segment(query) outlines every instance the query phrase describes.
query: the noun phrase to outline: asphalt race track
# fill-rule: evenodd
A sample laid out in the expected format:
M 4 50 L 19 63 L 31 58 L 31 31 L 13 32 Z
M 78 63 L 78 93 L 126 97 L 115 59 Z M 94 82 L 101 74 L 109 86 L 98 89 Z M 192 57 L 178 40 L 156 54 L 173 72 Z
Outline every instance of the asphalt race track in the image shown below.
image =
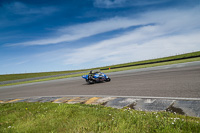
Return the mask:
M 200 62 L 195 62 L 191 63 L 187 63 L 165 66 L 150 68 L 139 69 L 135 70 L 131 70 L 119 72 L 110 73 L 106 74 L 111 78 L 111 82 L 99 83 L 88 85 L 85 80 L 80 77 L 65 79 L 55 80 L 43 82 L 33 83 L 21 85 L 2 87 L 0 87 L 0 99 L 13 98 L 23 97 L 40 96 L 70 95 L 97 95 L 120 96 L 137 96 L 160 97 L 172 97 L 195 98 L 200 98 Z

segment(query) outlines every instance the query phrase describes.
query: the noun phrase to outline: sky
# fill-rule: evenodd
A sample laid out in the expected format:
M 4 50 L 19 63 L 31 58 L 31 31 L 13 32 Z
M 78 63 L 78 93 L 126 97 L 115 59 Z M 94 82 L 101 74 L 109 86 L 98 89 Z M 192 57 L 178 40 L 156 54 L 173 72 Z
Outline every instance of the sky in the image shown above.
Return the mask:
M 30 73 L 37 72 L 59 71 L 83 69 L 117 64 L 138 61 L 163 57 L 192 52 L 200 51 L 200 0 L 0 0 L 0 74 Z

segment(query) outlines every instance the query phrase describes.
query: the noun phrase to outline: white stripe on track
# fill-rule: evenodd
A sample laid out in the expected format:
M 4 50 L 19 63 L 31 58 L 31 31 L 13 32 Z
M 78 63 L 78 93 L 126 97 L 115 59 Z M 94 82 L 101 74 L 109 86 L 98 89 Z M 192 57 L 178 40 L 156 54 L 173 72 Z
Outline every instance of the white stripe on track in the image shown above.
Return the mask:
M 24 97 L 18 97 L 20 98 L 24 98 L 22 99 L 29 98 L 33 98 L 48 97 L 113 97 L 124 98 L 128 98 L 143 99 L 158 99 L 173 100 L 191 100 L 200 101 L 200 98 L 191 98 L 175 97 L 159 97 L 143 96 L 121 96 L 105 95 L 55 95 L 53 96 L 40 96 Z

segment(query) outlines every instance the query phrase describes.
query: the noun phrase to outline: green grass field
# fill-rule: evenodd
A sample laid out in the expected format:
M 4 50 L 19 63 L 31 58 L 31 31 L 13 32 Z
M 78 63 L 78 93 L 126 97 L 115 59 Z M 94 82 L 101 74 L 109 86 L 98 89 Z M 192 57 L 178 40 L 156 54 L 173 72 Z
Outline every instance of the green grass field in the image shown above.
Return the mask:
M 179 55 L 171 56 L 162 58 L 147 60 L 135 62 L 132 62 L 123 64 L 111 65 L 113 66 L 100 67 L 100 69 L 104 69 L 117 67 L 121 67 L 131 65 L 135 65 L 145 63 L 157 62 L 161 61 L 165 61 L 174 59 L 185 58 L 193 56 L 200 56 L 200 51 L 196 52 L 188 53 Z
M 127 132 L 142 133 L 140 132 L 175 133 L 184 132 L 192 133 L 196 133 L 200 132 L 200 118 L 191 117 L 168 112 L 150 112 L 136 111 L 132 109 L 127 108 L 121 109 L 116 109 L 108 107 L 104 107 L 99 105 L 90 105 L 76 104 L 72 105 L 63 103 L 62 104 L 50 103 L 28 103 L 23 102 L 19 103 L 12 103 L 0 104 L 0 133 L 19 133 L 34 132 L 32 133 L 45 132 L 51 133 L 58 132 L 70 132 L 68 133 L 87 132 L 93 133 L 100 132 L 119 132 L 117 133 Z M 111 67 L 131 65 L 129 63 L 105 67 L 101 69 L 110 68 L 112 70 L 102 70 L 106 73 L 125 70 L 142 68 L 158 66 L 188 62 L 196 61 L 200 61 L 200 57 L 195 58 L 166 62 L 135 66 L 113 69 Z M 78 71 L 63 71 L 61 72 L 49 72 L 43 73 L 21 74 L 4 75 L 0 75 L 0 81 L 4 81 L 18 79 L 37 77 L 67 73 L 76 72 Z M 77 74 L 43 79 L 9 84 L 6 85 L 12 85 L 25 83 L 38 82 L 44 81 L 64 78 L 75 77 L 83 75 L 84 74 Z M 200 55 L 200 52 L 194 52 L 196 53 L 185 54 L 184 56 Z M 171 58 L 181 58 L 176 56 Z M 132 62 L 135 63 L 142 63 L 140 62 Z M 165 58 L 159 60 L 165 60 Z M 83 70 L 77 70 L 80 71 L 85 71 Z M 5 85 L 0 85 L 1 86 L 7 86 Z M 153 62 L 154 60 L 150 60 Z
M 82 71 L 84 70 L 75 70 L 73 71 L 63 71 L 49 72 L 34 73 L 28 73 L 18 74 L 14 74 L 0 75 L 0 82 L 3 81 L 15 80 L 20 79 L 32 78 L 46 76 L 56 75 L 63 74 L 78 72 Z
M 181 60 L 166 62 L 164 62 L 151 64 L 141 65 L 135 66 L 125 67 L 113 69 L 108 70 L 104 70 L 102 71 L 106 73 L 109 72 L 114 72 L 127 70 L 136 69 L 144 68 L 153 67 L 167 65 L 177 64 L 182 63 L 191 62 L 196 61 L 200 61 L 200 57 L 195 58 Z
M 92 133 L 103 132 L 130 133 L 128 132 L 141 133 L 147 132 L 168 133 L 177 133 L 181 132 L 186 133 L 198 133 L 200 130 L 200 118 L 190 117 L 167 112 L 148 112 L 136 111 L 128 108 L 124 109 L 116 109 L 108 107 L 104 107 L 99 105 L 90 105 L 76 104 L 72 105 L 63 103 L 64 104 L 48 103 L 20 103 L 16 103 L 0 104 L 0 133 L 23 133 L 28 132 L 39 133 L 39 132 L 46 133 L 54 133 L 58 132 L 81 133 L 91 132 Z

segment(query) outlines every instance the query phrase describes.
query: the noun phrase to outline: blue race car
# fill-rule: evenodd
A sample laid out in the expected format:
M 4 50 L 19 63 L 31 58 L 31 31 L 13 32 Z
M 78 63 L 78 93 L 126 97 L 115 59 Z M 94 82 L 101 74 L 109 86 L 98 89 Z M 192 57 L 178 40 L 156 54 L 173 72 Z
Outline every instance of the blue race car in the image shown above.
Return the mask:
M 100 72 L 100 70 L 91 70 L 89 74 L 87 75 L 83 75 L 82 78 L 84 78 L 86 81 L 87 82 L 90 84 L 92 84 L 105 81 L 108 82 L 112 81 L 111 80 L 109 77 L 104 74 L 105 73 Z

